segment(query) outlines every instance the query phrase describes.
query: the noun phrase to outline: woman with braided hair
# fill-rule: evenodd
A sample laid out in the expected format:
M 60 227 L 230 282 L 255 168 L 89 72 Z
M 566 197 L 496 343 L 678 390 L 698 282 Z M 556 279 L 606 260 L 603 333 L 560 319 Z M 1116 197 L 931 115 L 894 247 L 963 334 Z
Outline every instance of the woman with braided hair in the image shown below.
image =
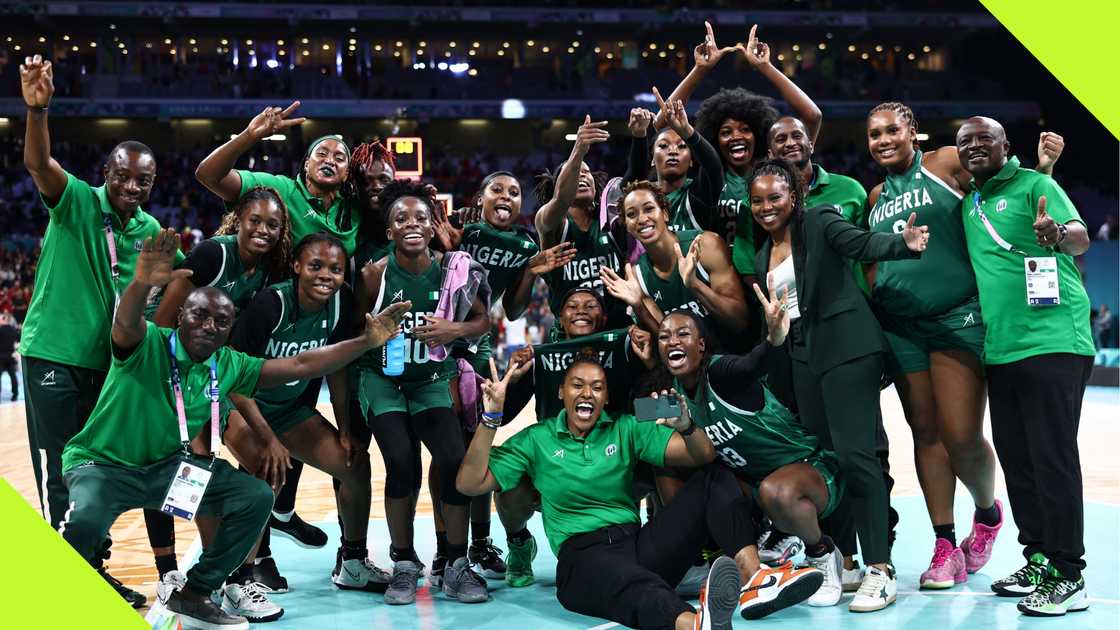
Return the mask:
M 390 243 L 386 233 L 386 228 L 378 200 L 379 193 L 396 178 L 395 159 L 393 153 L 376 136 L 354 147 L 350 163 L 353 180 L 362 219 L 362 226 L 357 241 L 357 246 L 351 259 L 350 277 L 354 277 L 367 262 L 378 260 L 386 254 Z
M 969 259 L 961 213 L 972 175 L 963 167 L 953 146 L 922 152 L 917 143 L 917 121 L 912 109 L 899 102 L 885 102 L 871 109 L 867 121 L 868 148 L 873 159 L 887 170 L 885 181 L 870 190 L 868 224 L 871 231 L 890 234 L 901 231 L 907 215 L 914 213 L 939 236 L 921 259 L 883 262 L 867 273 L 872 301 L 891 351 L 886 356 L 888 373 L 893 378 L 914 438 L 916 467 L 935 535 L 933 559 L 919 580 L 921 588 L 945 589 L 963 582 L 987 563 L 1003 520 L 1002 504 L 994 496 L 996 458 L 982 431 L 987 386 L 981 362 L 985 333 L 974 272 Z M 967 486 L 975 505 L 972 531 L 958 547 L 953 516 L 954 494 L 957 477 Z M 1037 170 L 1049 175 L 1064 143 L 1058 135 L 1044 131 L 1039 141 Z

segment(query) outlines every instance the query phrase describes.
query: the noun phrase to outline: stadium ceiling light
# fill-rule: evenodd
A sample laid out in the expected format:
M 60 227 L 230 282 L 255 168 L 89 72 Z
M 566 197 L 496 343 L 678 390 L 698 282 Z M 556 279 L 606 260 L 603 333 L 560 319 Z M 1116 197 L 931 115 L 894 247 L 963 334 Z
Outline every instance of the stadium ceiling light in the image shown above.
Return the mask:
M 224 38 L 220 40 L 221 45 L 224 46 L 228 45 L 229 42 L 228 39 Z
M 329 50 L 330 50 L 330 44 L 328 43 L 324 43 L 322 46 L 322 50 L 326 51 Z
M 358 41 L 354 38 L 349 38 L 348 43 L 351 45 L 355 45 L 357 42 Z
M 597 45 L 594 49 L 594 51 L 596 54 L 601 53 L 601 48 L 598 46 Z
M 21 46 L 17 44 L 12 48 L 16 51 L 20 51 L 21 50 Z
M 580 46 L 580 42 L 578 41 L 573 41 L 571 45 L 573 47 L 577 48 Z
M 823 51 L 827 49 L 827 44 L 824 42 L 820 42 L 822 43 L 818 44 L 818 49 Z
M 423 56 L 425 54 L 425 50 L 424 49 L 419 49 L 417 52 L 418 57 L 419 56 Z
M 465 62 L 461 62 L 457 63 L 453 63 L 448 65 L 448 69 L 455 74 L 461 74 L 467 72 L 470 68 L 469 64 Z
M 127 49 L 123 49 L 122 52 L 122 54 L 126 55 L 128 54 L 128 50 Z
M 189 38 L 189 44 L 194 45 L 198 42 L 196 40 L 195 38 L 191 38 L 190 40 Z
M 40 36 L 38 39 L 39 44 L 40 43 L 44 43 L 46 42 L 46 38 L 44 36 Z
M 421 40 L 418 44 L 418 47 L 421 48 L 426 48 L 426 41 Z
M 70 40 L 70 36 L 68 35 L 64 35 L 63 38 L 64 41 L 68 41 Z
M 649 47 L 650 50 L 656 50 L 657 48 L 657 44 L 655 43 L 650 43 L 648 47 Z
M 284 46 L 285 44 L 285 40 L 281 39 L 280 39 L 278 40 L 277 41 L 277 46 Z
M 474 68 L 470 68 L 468 72 L 468 75 L 473 77 L 478 75 L 478 70 Z
M 503 49 L 501 49 L 497 51 L 498 56 L 504 56 L 505 54 L 505 50 Z
M 865 52 L 861 54 L 861 59 L 866 60 L 870 59 L 869 58 L 869 54 Z
M 501 116 L 505 119 L 521 119 L 525 117 L 526 111 L 523 102 L 518 99 L 510 98 L 503 101 L 501 105 Z
M 354 45 L 349 45 L 348 47 L 348 51 L 351 52 L 352 52 L 356 51 L 356 46 Z
M 901 46 L 897 45 L 895 47 L 894 45 L 893 51 L 897 53 L 901 52 L 902 48 Z
M 455 48 L 457 45 L 458 44 L 454 41 L 450 41 L 449 43 L 449 47 L 451 48 Z
M 123 42 L 119 42 L 118 44 L 118 48 L 123 49 L 125 48 L 125 44 Z
M 916 137 L 917 141 L 927 141 L 931 138 L 930 137 L 928 133 L 918 133 Z
M 659 57 L 662 58 L 666 58 L 667 54 L 667 52 L 665 51 L 660 51 L 659 53 Z
M 883 52 L 884 48 L 882 45 L 876 45 L 875 48 L 875 52 L 879 53 Z
M 114 30 L 117 28 L 114 22 L 109 25 L 110 30 Z
M 565 140 L 568 141 L 574 141 L 577 139 L 577 135 L 573 133 L 571 133 L 565 135 Z
M 476 54 L 476 50 L 472 50 L 474 49 L 468 51 L 468 55 L 471 56 L 475 56 Z
M 907 59 L 912 61 L 916 59 L 916 55 L 912 52 L 907 54 Z
M 575 52 L 575 48 L 571 47 L 568 47 L 567 50 L 568 53 L 571 54 Z
M 795 44 L 791 47 L 794 52 L 799 52 L 801 49 L 799 44 Z
M 383 49 L 382 45 L 378 44 L 374 45 L 374 50 L 378 52 L 379 52 Z
M 619 48 L 623 48 L 625 45 L 626 44 L 622 41 L 619 41 L 618 40 L 617 45 Z
M 475 48 L 479 48 L 480 46 L 480 42 L 476 41 L 472 42 L 472 47 Z M 530 42 L 533 40 L 529 40 Z M 532 43 L 528 44 L 531 45 L 531 44 Z
M 609 51 L 606 55 L 607 60 L 615 58 L 614 57 L 614 54 L 610 52 Z
M 10 119 L 6 117 L 0 117 L 0 125 L 6 125 L 10 123 Z
M 148 42 L 144 44 L 146 49 L 151 49 L 153 46 L 154 45 L 150 42 Z
M 282 56 L 286 55 L 286 51 L 282 49 L 281 49 L 277 51 L 278 55 Z
M 403 46 L 403 42 L 399 40 L 395 41 L 395 47 L 399 47 L 398 48 Z
M 79 47 L 78 45 L 74 45 L 73 47 L 72 45 L 72 51 L 77 52 L 79 51 Z
M 510 47 L 510 43 L 507 41 L 506 41 L 502 43 L 502 47 L 507 49 Z
M 309 39 L 305 37 L 303 38 L 301 38 L 301 43 L 306 45 L 307 44 L 309 43 Z
M 780 61 L 784 61 L 785 59 L 785 58 L 784 54 L 780 53 L 779 53 L 777 57 L 778 60 Z
M 549 53 L 550 51 L 550 47 L 546 45 L 542 47 L 542 52 L 545 53 Z
M 310 52 L 306 49 L 301 52 L 302 56 L 309 56 Z
M 394 51 L 393 56 L 399 58 L 401 55 L 400 51 Z
M 675 50 L 676 46 L 676 44 L 674 43 L 669 43 L 667 46 L 668 50 Z
M 165 38 L 164 43 L 165 45 L 169 45 L 172 44 L 172 40 L 169 38 Z
M 452 55 L 453 54 L 449 51 L 445 51 L 444 56 L 446 58 L 450 58 Z
M 254 45 L 254 41 L 251 39 L 247 39 L 245 42 L 247 46 L 252 46 Z
M 922 47 L 922 49 L 924 53 L 928 53 L 931 52 L 931 47 L 928 45 L 926 45 Z
M 281 64 L 275 59 L 268 59 L 265 63 L 266 66 L 271 69 L 276 69 Z
M 530 39 L 526 41 L 526 45 L 529 47 L 534 47 L 535 45 L 535 41 Z
M 856 50 L 856 46 L 854 45 L 849 45 L 847 49 L 850 52 L 855 52 Z
M 285 134 L 274 134 L 264 138 L 264 140 L 269 141 L 285 141 L 287 138 Z

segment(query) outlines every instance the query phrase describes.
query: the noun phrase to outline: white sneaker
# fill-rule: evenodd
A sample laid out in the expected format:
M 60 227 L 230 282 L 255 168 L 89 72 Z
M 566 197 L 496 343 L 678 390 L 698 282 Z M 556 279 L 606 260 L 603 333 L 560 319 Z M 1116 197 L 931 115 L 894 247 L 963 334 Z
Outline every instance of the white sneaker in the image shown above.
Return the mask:
M 158 601 L 166 605 L 167 601 L 171 594 L 182 589 L 186 584 L 186 579 L 184 574 L 177 570 L 173 570 L 165 574 L 156 585 L 156 593 Z
M 867 572 L 855 596 L 848 607 L 851 612 L 871 612 L 883 609 L 895 602 L 897 594 L 897 581 L 893 569 L 888 564 L 888 571 L 883 571 L 873 566 L 867 568 Z
M 839 550 L 834 548 L 832 552 L 820 557 L 814 557 L 806 555 L 806 565 L 821 571 L 824 575 L 824 579 L 820 587 L 807 601 L 808 606 L 821 607 L 835 606 L 840 600 L 842 595 L 841 573 L 843 569 L 843 558 Z
M 853 561 L 854 565 L 852 569 L 846 569 L 842 568 L 841 579 L 843 592 L 848 593 L 857 591 L 862 583 L 865 573 L 864 568 L 860 566 L 859 561 Z
M 767 538 L 758 548 L 758 555 L 761 562 L 771 566 L 778 566 L 793 558 L 804 550 L 804 544 L 798 537 L 791 535 L 786 536 L 780 539 L 774 540 L 774 535 L 772 531 Z
M 241 584 L 231 583 L 226 585 L 222 588 L 223 598 L 221 607 L 223 611 L 231 615 L 244 617 L 251 622 L 266 622 L 278 619 L 283 615 L 284 609 L 270 601 L 262 590 L 253 581 L 247 581 Z
M 710 563 L 705 561 L 703 564 L 691 566 L 676 587 L 677 594 L 683 598 L 690 599 L 696 598 L 699 594 L 701 588 L 708 576 L 710 569 Z
M 389 573 L 375 566 L 373 562 L 368 559 L 347 559 L 343 561 L 339 573 L 332 573 L 332 581 L 338 588 L 346 590 L 361 590 L 379 593 L 384 593 L 388 587 L 391 577 Z

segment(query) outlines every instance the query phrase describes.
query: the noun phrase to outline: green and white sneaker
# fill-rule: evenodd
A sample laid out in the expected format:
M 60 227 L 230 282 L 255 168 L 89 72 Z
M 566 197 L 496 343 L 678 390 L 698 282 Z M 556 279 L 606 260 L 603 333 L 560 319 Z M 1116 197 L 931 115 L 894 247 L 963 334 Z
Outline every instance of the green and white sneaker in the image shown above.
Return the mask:
M 530 536 L 524 543 L 518 544 L 511 540 L 507 540 L 508 550 L 505 579 L 509 586 L 515 588 L 527 587 L 533 584 L 535 580 L 533 572 L 532 563 L 537 554 L 537 545 L 534 537 Z
M 1043 581 L 1047 574 L 1049 566 L 1049 560 L 1039 552 L 1030 556 L 1026 565 L 1007 577 L 994 581 L 991 585 L 991 590 L 999 596 L 1008 597 L 1023 597 L 1032 593 Z
M 1018 610 L 1025 615 L 1039 617 L 1052 617 L 1064 615 L 1068 612 L 1076 612 L 1088 609 L 1089 603 L 1083 576 L 1076 581 L 1064 577 L 1051 568 L 1041 584 L 1029 595 L 1021 600 L 1017 606 Z

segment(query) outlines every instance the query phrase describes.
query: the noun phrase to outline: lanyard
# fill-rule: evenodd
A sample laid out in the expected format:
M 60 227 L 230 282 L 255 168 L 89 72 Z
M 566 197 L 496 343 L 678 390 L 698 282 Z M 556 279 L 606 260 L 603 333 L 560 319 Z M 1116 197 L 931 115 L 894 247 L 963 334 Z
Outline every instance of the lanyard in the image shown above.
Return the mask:
M 1017 249 L 1013 246 L 1001 236 L 992 224 L 981 207 L 981 198 L 980 194 L 977 190 L 972 196 L 974 206 L 974 210 L 985 227 L 989 235 L 996 244 L 1002 249 L 1009 252 L 1016 253 L 1026 256 L 1026 252 Z
M 174 396 L 181 443 L 185 452 L 189 452 L 190 436 L 188 432 L 184 398 L 181 383 L 181 378 L 176 358 L 177 331 L 173 331 L 169 339 L 169 348 L 172 392 Z M 210 438 L 211 456 L 217 458 L 220 449 L 219 434 L 219 400 L 220 396 L 215 358 L 211 356 L 209 365 L 210 379 L 209 395 L 211 403 L 211 427 Z
M 104 226 L 104 231 L 109 257 L 112 288 L 114 295 L 114 313 L 119 302 L 120 297 L 118 287 L 120 274 L 116 246 L 114 234 L 109 214 L 103 214 Z

